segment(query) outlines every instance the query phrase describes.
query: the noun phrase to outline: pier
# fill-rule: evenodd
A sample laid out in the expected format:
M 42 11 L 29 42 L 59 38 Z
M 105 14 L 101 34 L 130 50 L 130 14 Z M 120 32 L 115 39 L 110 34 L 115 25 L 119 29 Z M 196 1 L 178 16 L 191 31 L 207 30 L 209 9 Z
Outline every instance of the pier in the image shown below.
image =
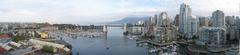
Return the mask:
M 154 41 L 146 40 L 139 40 L 138 43 L 143 43 L 144 42 L 152 45 L 159 46 L 165 46 L 169 45 L 176 44 L 175 42 L 163 43 L 159 43 Z

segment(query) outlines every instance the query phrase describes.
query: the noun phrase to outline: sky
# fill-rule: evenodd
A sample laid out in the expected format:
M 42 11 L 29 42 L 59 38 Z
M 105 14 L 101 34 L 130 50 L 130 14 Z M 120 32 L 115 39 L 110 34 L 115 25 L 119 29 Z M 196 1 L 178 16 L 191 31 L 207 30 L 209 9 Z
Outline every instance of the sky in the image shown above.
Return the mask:
M 216 10 L 222 10 L 227 15 L 239 15 L 240 0 L 184 0 L 134 0 L 0 0 L 0 22 L 42 22 L 57 23 L 61 23 L 82 24 L 91 24 L 109 22 L 119 20 L 125 17 L 130 16 L 151 16 L 155 14 L 157 14 L 161 12 L 167 12 L 172 19 L 175 15 L 179 13 L 179 10 L 180 4 L 184 3 L 189 4 L 192 9 L 192 15 L 199 16 L 211 16 L 211 13 Z

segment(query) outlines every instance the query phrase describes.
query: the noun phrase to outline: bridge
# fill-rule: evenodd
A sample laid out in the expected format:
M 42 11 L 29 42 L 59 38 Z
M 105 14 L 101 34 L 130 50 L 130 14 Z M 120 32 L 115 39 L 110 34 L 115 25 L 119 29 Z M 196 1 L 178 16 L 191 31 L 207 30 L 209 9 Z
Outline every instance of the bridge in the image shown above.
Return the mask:
M 124 27 L 124 25 L 122 24 L 107 24 L 107 27 Z

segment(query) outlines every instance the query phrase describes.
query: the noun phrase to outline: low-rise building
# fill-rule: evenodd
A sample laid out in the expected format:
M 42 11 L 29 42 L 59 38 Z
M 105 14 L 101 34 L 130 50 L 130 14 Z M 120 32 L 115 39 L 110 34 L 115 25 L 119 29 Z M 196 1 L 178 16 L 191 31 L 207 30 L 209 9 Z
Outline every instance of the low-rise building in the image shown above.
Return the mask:
M 225 55 L 239 55 L 239 50 L 237 48 L 234 48 L 230 49 L 226 51 L 225 50 Z
M 1 34 L 0 37 L 0 43 L 7 43 L 11 38 L 10 39 L 10 34 Z
M 35 46 L 52 46 L 52 47 L 62 49 L 68 52 L 69 51 L 71 50 L 69 49 L 64 45 L 55 43 L 53 43 L 44 41 L 33 39 L 28 40 Z M 41 48 L 42 47 L 40 47 L 40 48 Z
M 21 45 L 21 44 L 14 42 L 9 42 L 9 44 L 16 47 L 20 47 Z
M 1 47 L 7 51 L 11 50 L 13 48 L 6 43 L 0 43 L 0 47 Z
M 48 38 L 49 34 L 48 36 L 48 32 L 43 32 L 39 33 L 41 38 L 45 38 L 43 39 Z

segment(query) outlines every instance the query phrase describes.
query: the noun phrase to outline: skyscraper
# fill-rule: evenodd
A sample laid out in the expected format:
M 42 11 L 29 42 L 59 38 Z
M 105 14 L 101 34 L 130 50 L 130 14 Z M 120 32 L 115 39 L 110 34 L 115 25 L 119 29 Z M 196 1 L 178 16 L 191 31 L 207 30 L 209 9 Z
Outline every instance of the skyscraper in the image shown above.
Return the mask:
M 169 27 L 170 25 L 170 20 L 166 12 L 161 12 L 158 17 L 157 19 L 157 23 L 154 29 L 156 30 L 154 30 L 155 32 L 155 36 L 158 40 L 161 36 L 162 35 L 167 34 L 165 32 L 167 31 L 163 28 Z
M 155 14 L 154 17 L 154 25 L 158 24 L 157 23 L 157 19 L 159 18 L 159 15 Z
M 180 17 L 179 22 L 179 32 L 185 36 L 186 36 L 186 35 L 188 32 L 188 21 L 190 17 L 191 19 L 191 7 L 190 9 L 189 5 L 187 5 L 183 3 L 184 4 L 181 4 L 180 8 L 179 19 Z
M 165 12 L 163 12 L 161 13 L 159 18 L 161 19 L 161 25 L 164 26 L 170 26 L 170 20 L 167 13 Z
M 225 25 L 225 19 L 223 11 L 217 10 L 213 12 L 212 15 L 212 19 L 211 17 L 212 21 L 211 19 L 212 23 L 212 27 L 223 27 L 224 29 Z
M 155 25 L 156 23 L 156 21 L 157 15 L 152 16 L 154 17 L 150 17 L 150 25 Z
M 156 20 L 156 27 L 161 27 L 162 23 L 163 18 L 162 20 L 161 16 L 161 12 L 157 17 Z
M 199 23 L 200 27 L 206 26 L 207 28 L 209 26 L 208 22 L 209 24 L 209 18 L 207 17 L 199 17 Z
M 239 22 L 240 24 L 240 19 L 238 15 L 236 18 L 236 24 L 237 28 L 236 32 L 237 30 L 236 35 L 237 39 L 240 39 L 240 26 Z
M 174 25 L 178 27 L 179 25 L 179 15 L 178 13 L 175 17 L 174 21 Z
M 187 22 L 187 29 L 186 34 L 186 38 L 192 38 L 196 33 L 198 29 L 197 30 L 198 26 L 198 20 L 195 16 L 191 16 L 191 18 L 187 19 L 189 20 L 185 22 Z
M 235 19 L 236 21 L 235 16 L 226 16 L 225 18 L 226 26 L 225 24 L 226 27 L 228 36 L 227 36 L 229 40 L 233 40 L 237 38 L 236 34 L 237 35 L 238 34 L 237 31 L 238 31 L 237 28 L 238 28 L 236 24 L 236 23 Z
M 179 19 L 180 17 L 179 22 L 179 31 L 182 33 L 186 33 L 187 29 L 187 22 L 188 20 L 191 16 L 191 7 L 190 9 L 189 5 L 187 5 L 183 3 L 184 4 L 181 4 L 180 8 Z

